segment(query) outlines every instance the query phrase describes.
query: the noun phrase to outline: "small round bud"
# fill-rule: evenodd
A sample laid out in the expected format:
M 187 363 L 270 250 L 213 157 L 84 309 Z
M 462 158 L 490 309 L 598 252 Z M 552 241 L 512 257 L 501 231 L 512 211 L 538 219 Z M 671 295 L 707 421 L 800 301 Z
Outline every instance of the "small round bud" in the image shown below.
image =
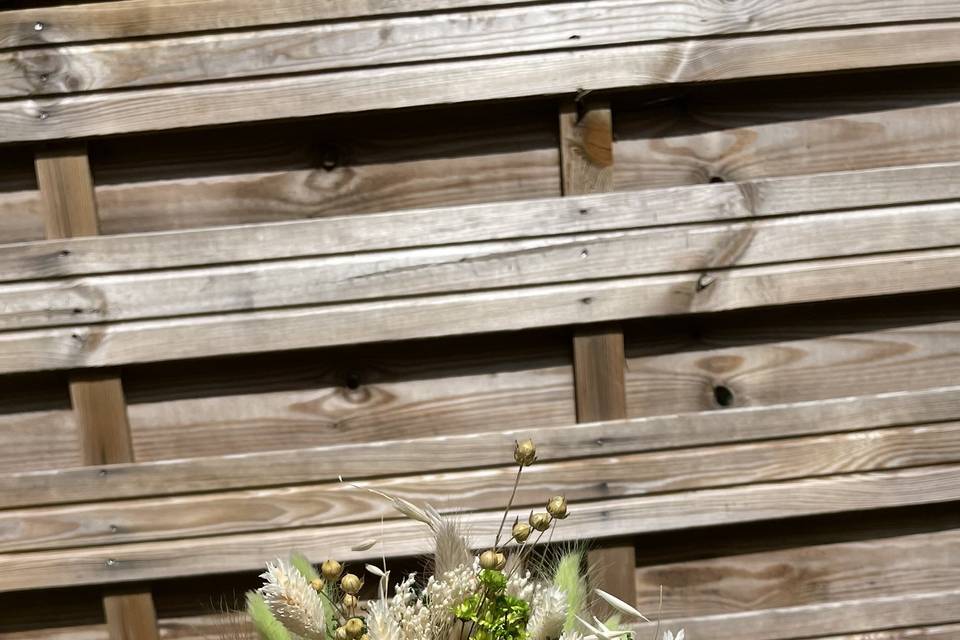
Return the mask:
M 480 565 L 482 569 L 489 570 L 494 570 L 499 568 L 497 566 L 498 562 L 497 553 L 493 550 L 486 550 L 480 556 Z
M 365 633 L 358 639 L 361 640 L 370 640 L 369 634 Z
M 536 449 L 532 440 L 528 439 L 522 441 L 516 442 L 514 456 L 516 462 L 521 466 L 530 466 L 536 459 Z
M 524 522 L 520 522 L 517 519 L 512 528 L 512 537 L 518 542 L 522 543 L 527 540 L 532 530 L 532 526 Z
M 342 625 L 336 629 L 335 636 L 336 640 L 350 640 L 346 630 Z
M 346 621 L 343 627 L 345 630 L 348 638 L 355 639 L 359 638 L 365 632 L 365 625 L 362 619 L 354 617 Z
M 529 523 L 533 528 L 539 532 L 545 532 L 550 526 L 552 519 L 551 515 L 549 513 L 541 512 L 539 513 L 532 513 L 529 519 Z
M 548 501 L 546 508 L 547 512 L 554 518 L 562 520 L 568 516 L 567 503 L 563 496 L 555 496 Z
M 496 567 L 495 567 L 498 571 L 502 571 L 506 565 L 507 559 L 505 554 L 501 552 L 498 552 L 495 554 L 496 558 Z
M 316 578 L 311 581 L 311 586 L 317 591 L 321 591 L 324 587 L 324 582 L 321 578 Z
M 359 592 L 363 585 L 362 580 L 357 576 L 351 573 L 344 575 L 340 581 L 340 586 L 343 592 L 351 595 L 355 595 Z
M 340 575 L 344 567 L 337 560 L 329 559 L 322 563 L 321 568 L 321 574 L 326 581 L 332 583 L 336 582 Z
M 342 599 L 342 604 L 346 609 L 351 610 L 355 609 L 358 605 L 359 601 L 355 595 L 349 594 L 345 594 Z

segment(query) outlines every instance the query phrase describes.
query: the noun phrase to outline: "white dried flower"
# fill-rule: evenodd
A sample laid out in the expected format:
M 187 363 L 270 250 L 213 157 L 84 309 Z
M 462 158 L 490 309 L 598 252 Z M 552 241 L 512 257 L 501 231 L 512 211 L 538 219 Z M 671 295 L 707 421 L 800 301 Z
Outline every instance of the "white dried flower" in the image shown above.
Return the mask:
M 685 636 L 685 630 L 681 629 L 674 638 L 672 631 L 665 631 L 663 635 L 663 640 L 684 640 Z
M 279 559 L 274 563 L 266 563 L 267 571 L 260 576 L 266 582 L 259 591 L 273 614 L 287 629 L 298 635 L 311 640 L 324 638 L 325 618 L 323 601 L 316 591 L 302 574 L 286 561 Z
M 526 571 L 522 576 L 518 573 L 514 573 L 508 576 L 505 591 L 508 596 L 517 598 L 529 603 L 533 602 L 537 592 L 541 585 L 532 579 L 530 571 Z
M 567 615 L 567 602 L 566 595 L 561 589 L 552 586 L 539 590 L 532 604 L 532 612 L 527 625 L 527 631 L 531 640 L 556 640 L 561 636 Z

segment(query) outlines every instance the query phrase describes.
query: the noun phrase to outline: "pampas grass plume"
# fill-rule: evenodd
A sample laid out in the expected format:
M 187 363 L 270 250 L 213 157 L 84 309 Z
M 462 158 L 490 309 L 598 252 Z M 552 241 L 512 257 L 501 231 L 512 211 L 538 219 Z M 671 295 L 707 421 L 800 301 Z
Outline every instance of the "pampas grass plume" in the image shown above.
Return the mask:
M 291 640 L 291 636 L 284 626 L 276 619 L 261 595 L 254 591 L 247 592 L 247 611 L 257 631 L 263 640 Z

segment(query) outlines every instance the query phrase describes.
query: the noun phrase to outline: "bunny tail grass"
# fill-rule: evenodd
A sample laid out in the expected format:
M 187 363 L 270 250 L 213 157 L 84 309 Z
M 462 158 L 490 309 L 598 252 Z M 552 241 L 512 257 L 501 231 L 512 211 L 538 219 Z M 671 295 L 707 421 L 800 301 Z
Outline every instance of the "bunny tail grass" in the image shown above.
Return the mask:
M 293 566 L 308 582 L 320 578 L 319 574 L 316 569 L 304 555 L 298 552 L 292 552 L 290 556 L 290 561 Z
M 275 617 L 261 595 L 253 590 L 247 593 L 247 611 L 257 632 L 262 640 L 292 640 L 291 635 Z
M 553 585 L 562 591 L 566 595 L 567 609 L 566 619 L 563 629 L 568 632 L 577 628 L 577 615 L 584 613 L 587 607 L 589 591 L 586 580 L 581 570 L 584 562 L 584 553 L 582 549 L 574 549 L 566 552 L 559 556 L 553 569 Z

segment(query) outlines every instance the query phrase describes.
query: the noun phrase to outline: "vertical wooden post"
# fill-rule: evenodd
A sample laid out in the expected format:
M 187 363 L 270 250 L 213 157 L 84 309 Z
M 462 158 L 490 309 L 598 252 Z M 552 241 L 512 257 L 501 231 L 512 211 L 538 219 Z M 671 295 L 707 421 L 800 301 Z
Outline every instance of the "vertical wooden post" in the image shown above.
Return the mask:
M 607 102 L 579 103 L 571 99 L 562 103 L 560 110 L 561 172 L 563 195 L 573 195 L 611 191 L 613 182 L 613 135 L 611 110 Z M 618 325 L 611 324 L 598 327 L 578 328 L 573 338 L 573 350 L 577 421 L 584 422 L 626 418 L 624 334 Z M 635 569 L 635 548 L 631 541 L 605 545 L 589 552 L 590 574 L 598 586 L 630 603 L 636 602 Z
M 99 234 L 99 228 L 95 195 L 87 151 L 83 145 L 37 151 L 35 158 L 37 181 L 46 211 L 46 234 L 48 238 L 65 238 Z M 133 455 L 125 400 L 119 374 L 114 371 L 74 373 L 70 379 L 70 398 L 79 424 L 83 464 L 92 465 L 133 462 Z M 150 590 L 129 590 L 105 593 L 103 602 L 109 637 L 113 640 L 156 640 L 158 636 L 155 610 Z

